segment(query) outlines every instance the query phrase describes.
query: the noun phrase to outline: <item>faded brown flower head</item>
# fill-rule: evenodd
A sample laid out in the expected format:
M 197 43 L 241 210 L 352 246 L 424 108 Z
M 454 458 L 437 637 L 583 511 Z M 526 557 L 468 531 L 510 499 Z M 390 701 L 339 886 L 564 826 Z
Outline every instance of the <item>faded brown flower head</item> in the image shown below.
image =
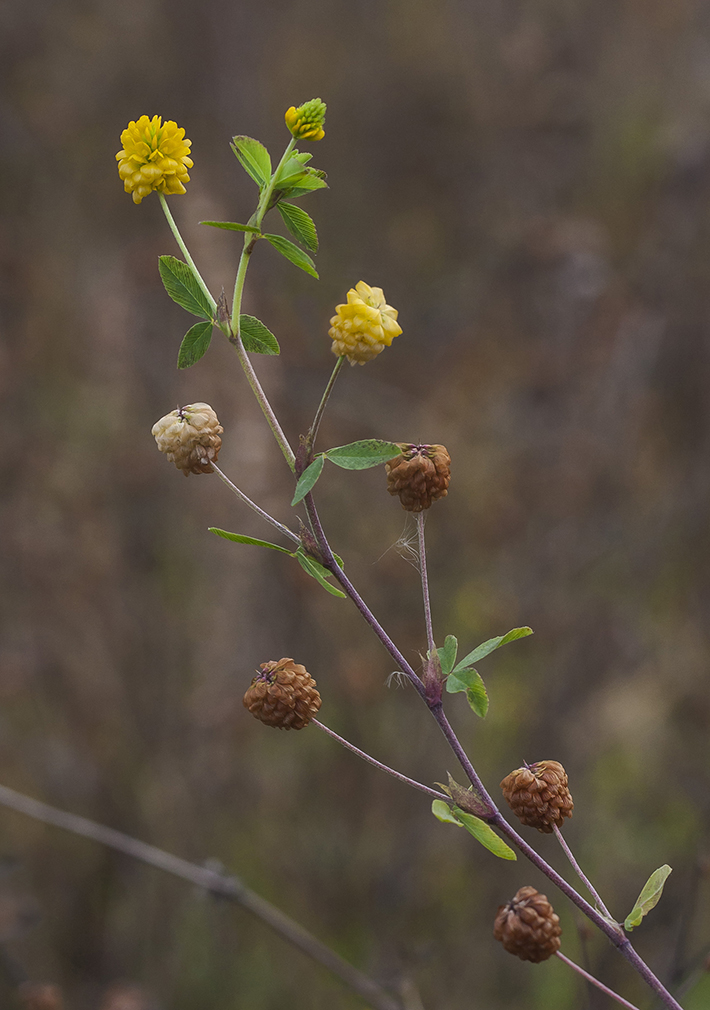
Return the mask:
M 450 455 L 444 446 L 406 443 L 398 443 L 402 454 L 390 460 L 385 465 L 387 476 L 387 486 L 390 494 L 399 496 L 403 509 L 412 512 L 420 512 L 430 507 L 433 502 L 447 495 L 450 478 Z
M 507 802 L 522 824 L 533 827 L 544 833 L 552 833 L 554 824 L 561 828 L 565 818 L 571 817 L 574 805 L 568 786 L 568 778 L 564 768 L 558 761 L 546 760 L 515 770 L 503 779 L 500 785 Z
M 304 728 L 320 709 L 321 699 L 314 680 L 302 665 L 294 663 L 293 658 L 283 658 L 278 661 L 271 661 L 261 664 L 261 672 L 254 678 L 243 699 L 244 706 L 258 719 L 268 725 L 288 730 Z
M 178 408 L 163 417 L 153 425 L 152 432 L 159 449 L 187 476 L 191 473 L 197 474 L 214 472 L 211 463 L 217 461 L 220 448 L 223 429 L 213 409 L 206 403 L 199 402 Z
M 545 896 L 530 886 L 521 887 L 512 900 L 508 903 L 499 907 L 494 924 L 494 937 L 501 942 L 506 950 L 523 960 L 538 963 L 548 959 L 560 948 L 560 940 L 561 930 L 558 916 Z

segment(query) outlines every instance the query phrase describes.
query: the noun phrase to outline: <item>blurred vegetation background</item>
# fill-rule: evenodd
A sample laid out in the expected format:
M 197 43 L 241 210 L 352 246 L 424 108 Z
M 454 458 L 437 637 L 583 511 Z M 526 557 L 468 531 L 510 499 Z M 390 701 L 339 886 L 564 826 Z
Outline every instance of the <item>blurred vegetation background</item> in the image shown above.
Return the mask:
M 178 253 L 155 196 L 136 208 L 118 180 L 114 155 L 128 120 L 157 113 L 186 127 L 195 162 L 187 195 L 169 202 L 211 290 L 231 290 L 241 238 L 198 226 L 200 219 L 247 220 L 257 194 L 227 146 L 235 132 L 259 137 L 277 157 L 287 141 L 283 111 L 318 94 L 329 104 L 325 140 L 311 148 L 331 187 L 302 201 L 320 228 L 319 283 L 259 246 L 248 277 L 244 309 L 266 321 L 282 343 L 282 357 L 254 361 L 292 442 L 307 428 L 333 363 L 326 334 L 333 307 L 359 279 L 383 288 L 405 332 L 376 362 L 342 373 L 320 434 L 321 448 L 369 436 L 444 443 L 453 455 L 451 494 L 430 511 L 427 528 L 436 638 L 455 633 L 464 649 L 525 623 L 537 632 L 481 664 L 492 703 L 482 724 L 459 695 L 448 700 L 452 720 L 496 798 L 499 779 L 523 762 L 555 757 L 567 767 L 577 808 L 565 834 L 615 915 L 623 918 L 650 872 L 666 861 L 675 868 L 662 901 L 633 939 L 665 980 L 684 978 L 710 949 L 709 528 L 710 9 L 698 0 L 431 0 L 277 1 L 47 0 L 41 5 L 11 0 L 0 8 L 0 200 L 2 204 L 0 390 L 8 428 L 2 441 L 0 782 L 195 860 L 217 860 L 385 985 L 414 984 L 427 1010 L 606 1008 L 558 961 L 531 967 L 509 957 L 491 937 L 495 909 L 526 883 L 546 891 L 563 919 L 563 950 L 644 1008 L 648 992 L 603 938 L 579 933 L 576 913 L 525 860 L 505 864 L 430 815 L 429 802 L 349 755 L 316 730 L 281 735 L 250 719 L 240 700 L 259 662 L 293 655 L 319 681 L 325 722 L 377 757 L 429 784 L 458 772 L 437 728 L 411 690 L 385 686 L 393 664 L 349 603 L 329 596 L 287 558 L 213 538 L 209 524 L 268 539 L 269 531 L 213 477 L 183 479 L 156 450 L 149 428 L 178 403 L 210 401 L 226 429 L 220 465 L 252 498 L 285 522 L 293 483 L 226 340 L 186 373 L 174 367 L 181 338 L 191 321 L 163 292 L 156 257 Z M 133 1009 L 323 1010 L 363 1003 L 243 912 L 127 859 L 8 811 L 0 811 L 0 947 L 33 977 L 61 984 L 69 1007 L 92 1010 L 132 991 Z M 317 488 L 324 522 L 354 581 L 412 662 L 426 647 L 417 574 L 396 544 L 414 532 L 378 470 L 357 474 L 328 469 Z M 703 975 L 682 1002 L 691 1010 L 710 1004 L 709 979 Z M 554 839 L 522 829 L 567 874 Z M 8 978 L 1 978 L 0 1004 L 14 1005 Z

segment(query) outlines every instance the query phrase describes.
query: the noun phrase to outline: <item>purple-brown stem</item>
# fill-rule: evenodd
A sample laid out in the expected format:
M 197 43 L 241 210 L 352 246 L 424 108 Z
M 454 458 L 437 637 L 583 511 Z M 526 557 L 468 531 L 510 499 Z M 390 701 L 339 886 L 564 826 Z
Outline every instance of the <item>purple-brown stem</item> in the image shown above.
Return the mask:
M 311 719 L 310 723 L 316 726 L 347 749 L 368 763 L 392 776 L 401 782 L 410 786 L 430 796 L 434 799 L 440 799 L 450 804 L 450 798 L 444 793 L 429 787 L 410 778 L 379 761 L 360 749 L 316 719 Z
M 435 650 L 428 579 L 425 540 L 424 532 L 425 518 L 424 512 L 419 512 L 416 516 L 418 543 L 419 563 L 422 587 L 428 648 L 429 653 L 432 657 Z
M 584 873 L 563 836 L 557 824 L 553 823 L 552 827 L 558 841 L 570 862 L 573 868 L 584 884 L 593 898 L 600 912 L 607 918 L 611 920 L 613 918 L 598 893 Z
M 609 988 L 596 978 L 559 951 L 556 951 L 556 956 L 592 984 L 623 1006 L 631 1010 L 639 1010 L 634 1005 Z

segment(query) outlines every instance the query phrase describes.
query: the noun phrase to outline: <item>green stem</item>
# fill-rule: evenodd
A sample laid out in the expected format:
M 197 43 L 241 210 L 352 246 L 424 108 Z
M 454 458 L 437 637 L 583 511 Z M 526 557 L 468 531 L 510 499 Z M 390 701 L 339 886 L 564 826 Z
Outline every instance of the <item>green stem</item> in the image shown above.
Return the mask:
M 305 441 L 306 447 L 309 455 L 313 447 L 324 411 L 338 375 L 346 359 L 345 356 L 340 356 L 337 360 L 326 387 Z
M 216 303 L 194 262 L 180 233 L 176 223 L 169 208 L 164 193 L 158 192 L 159 200 L 171 230 L 194 276 L 207 298 L 214 313 L 216 310 Z

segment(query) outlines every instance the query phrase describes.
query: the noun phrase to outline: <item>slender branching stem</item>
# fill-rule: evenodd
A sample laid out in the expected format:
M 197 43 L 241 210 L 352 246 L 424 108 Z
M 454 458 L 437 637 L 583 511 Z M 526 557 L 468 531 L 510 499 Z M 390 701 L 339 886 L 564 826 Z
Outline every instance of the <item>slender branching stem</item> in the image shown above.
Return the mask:
M 590 983 L 595 986 L 620 1004 L 630 1010 L 639 1010 L 636 1006 L 609 988 L 596 978 L 559 951 L 557 951 L 556 956 L 584 978 Z
M 281 171 L 291 154 L 296 144 L 296 139 L 292 137 L 285 149 L 276 169 L 273 173 L 269 183 L 261 195 L 258 208 L 257 208 L 255 224 L 260 228 L 264 217 L 269 208 L 274 188 L 279 178 Z
M 587 889 L 594 899 L 596 905 L 599 910 L 607 919 L 614 920 L 598 893 L 584 873 L 563 836 L 557 824 L 553 824 L 553 830 L 558 841 L 575 871 L 585 885 Z
M 449 797 L 441 791 L 431 788 L 408 777 L 379 761 L 360 749 L 316 719 L 311 719 L 311 724 L 316 726 L 346 748 L 368 763 L 392 776 L 401 782 L 418 790 L 435 799 L 439 799 L 449 803 L 451 802 Z
M 162 208 L 171 230 L 195 278 L 209 302 L 213 312 L 216 312 L 216 303 L 194 262 L 176 224 L 163 193 L 159 192 L 158 194 Z
M 281 533 L 300 546 L 300 539 L 294 532 L 263 510 L 236 486 L 213 461 L 211 464 L 221 479 L 243 503 L 247 505 L 262 518 L 272 525 Z
M 345 356 L 340 356 L 337 360 L 325 389 L 313 421 L 306 437 L 305 443 L 308 454 L 310 453 L 314 445 L 322 417 L 326 406 L 338 375 L 346 359 Z
M 83 817 L 56 808 L 0 785 L 0 804 L 46 824 L 52 825 L 94 841 L 189 882 L 205 890 L 237 903 L 267 924 L 284 939 L 339 977 L 344 984 L 357 993 L 375 1010 L 403 1010 L 402 1003 L 387 993 L 373 980 L 355 968 L 279 909 L 243 884 L 239 878 L 222 874 L 216 870 L 194 864 L 121 832 Z
M 435 651 L 435 643 L 433 633 L 427 566 L 425 538 L 424 530 L 425 524 L 425 512 L 419 512 L 416 516 L 418 543 L 419 565 L 421 579 L 427 638 L 428 650 L 431 657 Z

